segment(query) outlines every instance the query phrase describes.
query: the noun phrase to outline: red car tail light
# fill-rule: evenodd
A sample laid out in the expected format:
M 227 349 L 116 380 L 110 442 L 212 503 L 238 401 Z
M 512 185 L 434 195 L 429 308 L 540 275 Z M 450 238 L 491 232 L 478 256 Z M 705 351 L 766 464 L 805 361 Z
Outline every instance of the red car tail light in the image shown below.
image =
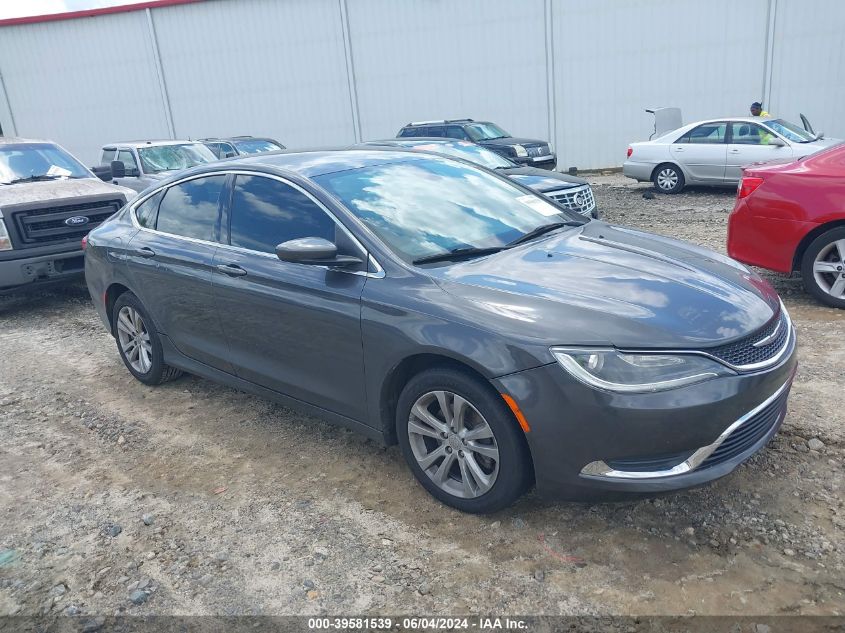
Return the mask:
M 88 241 L 88 236 L 87 234 L 82 238 L 81 242 L 81 246 L 83 251 L 86 250 Z
M 756 177 L 747 177 L 745 176 L 741 178 L 738 189 L 738 199 L 742 199 L 747 197 L 753 193 L 764 181 L 762 178 Z
M 629 146 L 627 149 L 627 158 L 629 158 L 632 156 L 633 152 L 633 148 Z

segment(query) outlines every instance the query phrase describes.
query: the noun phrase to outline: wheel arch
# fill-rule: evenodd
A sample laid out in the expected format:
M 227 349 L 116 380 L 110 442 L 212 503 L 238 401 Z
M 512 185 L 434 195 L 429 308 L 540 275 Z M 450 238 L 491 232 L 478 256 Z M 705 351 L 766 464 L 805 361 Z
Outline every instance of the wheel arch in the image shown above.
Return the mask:
M 650 177 L 650 181 L 654 182 L 653 181 L 656 174 L 659 169 L 664 166 L 668 165 L 676 168 L 680 170 L 684 178 L 685 182 L 689 182 L 689 176 L 684 166 L 677 162 L 673 160 L 664 160 L 655 165 L 651 172 Z
M 121 283 L 117 282 L 112 282 L 107 288 L 104 294 L 106 314 L 108 320 L 110 332 L 114 335 L 114 327 L 113 310 L 115 303 L 120 296 L 131 291 L 128 287 Z
M 415 376 L 424 371 L 434 368 L 450 368 L 465 372 L 477 378 L 486 384 L 490 385 L 490 379 L 478 368 L 468 361 L 432 351 L 426 351 L 403 358 L 388 373 L 382 383 L 379 398 L 379 418 L 386 442 L 390 444 L 397 444 L 395 428 L 395 414 L 399 396 L 407 383 Z
M 807 249 L 814 240 L 823 234 L 833 229 L 845 227 L 845 219 L 837 219 L 817 226 L 807 233 L 801 240 L 795 250 L 792 263 L 792 271 L 799 271 L 801 268 L 801 262 Z

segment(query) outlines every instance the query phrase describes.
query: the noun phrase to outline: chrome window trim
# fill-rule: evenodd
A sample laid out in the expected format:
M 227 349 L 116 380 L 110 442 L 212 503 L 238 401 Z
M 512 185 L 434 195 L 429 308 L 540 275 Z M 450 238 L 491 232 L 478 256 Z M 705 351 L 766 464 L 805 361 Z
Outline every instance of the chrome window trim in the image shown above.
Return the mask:
M 365 271 L 350 271 L 328 265 L 304 264 L 298 265 L 329 270 L 378 279 L 386 277 L 384 269 L 379 263 L 357 238 L 337 217 L 330 209 L 309 192 L 297 184 L 278 175 L 264 172 L 245 169 L 231 169 L 191 175 L 155 189 L 146 195 L 133 201 L 129 206 L 129 213 L 131 222 L 134 228 L 146 232 L 178 239 L 200 244 L 213 246 L 244 253 L 265 256 L 270 258 L 277 259 L 274 254 L 218 242 L 183 236 L 141 226 L 136 217 L 136 209 L 147 200 L 157 194 L 174 186 L 200 178 L 219 176 L 238 175 L 238 174 L 270 178 L 292 187 L 304 194 L 330 217 L 346 234 L 359 249 L 367 255 L 368 266 L 375 268 L 375 272 Z M 295 262 L 285 262 L 295 265 Z
M 580 474 L 592 477 L 614 479 L 630 479 L 628 480 L 663 478 L 688 473 L 694 470 L 704 462 L 734 431 L 756 415 L 783 394 L 791 383 L 791 378 L 779 388 L 773 394 L 760 404 L 727 427 L 712 443 L 698 449 L 688 458 L 684 461 L 671 468 L 657 471 L 625 471 L 615 470 L 602 460 L 595 461 L 588 464 L 581 469 Z

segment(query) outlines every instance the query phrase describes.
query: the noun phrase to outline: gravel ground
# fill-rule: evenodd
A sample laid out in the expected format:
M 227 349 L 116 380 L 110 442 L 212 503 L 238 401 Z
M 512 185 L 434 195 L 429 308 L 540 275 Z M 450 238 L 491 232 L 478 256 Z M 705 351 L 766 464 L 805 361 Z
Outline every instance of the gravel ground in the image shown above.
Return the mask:
M 783 296 L 799 331 L 801 364 L 785 426 L 769 447 L 731 475 L 709 486 L 656 499 L 614 504 L 547 504 L 530 495 L 510 509 L 489 517 L 462 515 L 438 504 L 416 484 L 396 448 L 382 448 L 372 441 L 251 396 L 189 376 L 152 390 L 133 380 L 120 361 L 113 342 L 98 321 L 83 286 L 0 298 L 0 613 L 52 617 L 62 614 L 420 614 L 453 613 L 586 614 L 842 614 L 845 610 L 845 516 L 841 474 L 845 451 L 842 405 L 845 376 L 845 313 L 820 306 L 802 292 L 799 281 L 766 274 Z M 591 177 L 603 215 L 609 221 L 677 237 L 723 251 L 727 215 L 733 204 L 733 190 L 692 190 L 676 196 L 642 197 L 649 188 L 614 175 Z

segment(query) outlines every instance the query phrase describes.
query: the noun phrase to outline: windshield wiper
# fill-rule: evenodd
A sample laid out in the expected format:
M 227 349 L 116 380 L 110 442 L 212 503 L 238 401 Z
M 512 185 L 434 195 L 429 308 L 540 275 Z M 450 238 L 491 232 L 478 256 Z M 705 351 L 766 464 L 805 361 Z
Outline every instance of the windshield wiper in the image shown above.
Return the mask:
M 418 258 L 411 262 L 416 265 L 419 264 L 470 258 L 496 253 L 506 249 L 509 246 L 499 246 L 495 247 L 486 247 L 482 248 L 474 247 L 464 247 L 458 248 L 445 252 L 426 256 Z
M 508 247 L 514 246 L 531 240 L 542 235 L 563 227 L 570 226 L 581 226 L 582 223 L 574 221 L 568 221 L 564 222 L 556 222 L 540 226 L 512 241 L 507 244 Z
M 8 184 L 13 184 L 27 182 L 45 181 L 59 179 L 65 176 L 42 174 L 40 175 L 34 175 L 26 177 L 11 180 Z

